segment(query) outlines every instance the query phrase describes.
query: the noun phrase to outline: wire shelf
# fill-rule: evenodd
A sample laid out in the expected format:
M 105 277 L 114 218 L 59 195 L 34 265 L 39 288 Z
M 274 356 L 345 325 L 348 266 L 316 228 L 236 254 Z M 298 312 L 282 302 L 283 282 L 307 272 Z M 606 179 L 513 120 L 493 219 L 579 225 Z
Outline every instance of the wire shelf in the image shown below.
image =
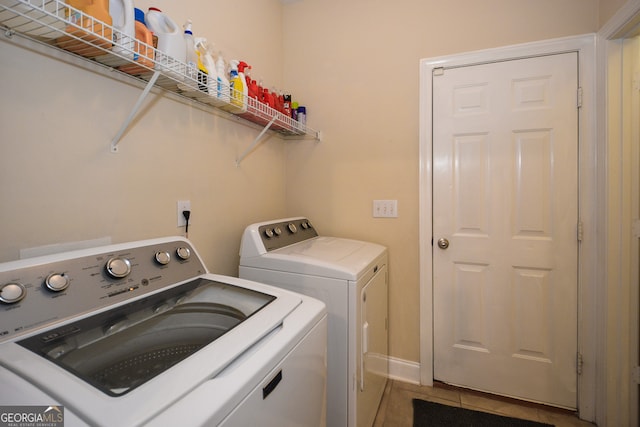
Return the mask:
M 253 98 L 240 97 L 244 102 L 237 105 L 231 102 L 234 89 L 222 82 L 207 81 L 207 74 L 190 69 L 185 62 L 172 57 L 141 41 L 67 4 L 62 0 L 0 0 L 0 24 L 8 35 L 17 33 L 26 37 L 102 64 L 140 79 L 148 83 L 193 99 L 198 102 L 210 105 L 233 114 L 286 136 L 311 136 L 320 140 L 320 133 L 310 128 Z

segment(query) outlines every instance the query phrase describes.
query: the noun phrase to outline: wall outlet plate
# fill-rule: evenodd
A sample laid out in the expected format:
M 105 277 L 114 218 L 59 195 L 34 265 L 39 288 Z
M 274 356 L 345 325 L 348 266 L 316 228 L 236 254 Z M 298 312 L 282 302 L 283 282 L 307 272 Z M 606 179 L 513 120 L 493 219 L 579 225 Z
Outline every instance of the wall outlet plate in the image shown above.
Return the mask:
M 188 201 L 178 201 L 177 204 L 177 225 L 178 227 L 182 227 L 186 226 L 186 219 L 184 218 L 183 211 L 191 211 L 191 215 L 192 214 L 190 201 L 186 200 Z M 192 217 L 193 219 L 192 215 L 189 220 L 189 224 L 192 224 Z

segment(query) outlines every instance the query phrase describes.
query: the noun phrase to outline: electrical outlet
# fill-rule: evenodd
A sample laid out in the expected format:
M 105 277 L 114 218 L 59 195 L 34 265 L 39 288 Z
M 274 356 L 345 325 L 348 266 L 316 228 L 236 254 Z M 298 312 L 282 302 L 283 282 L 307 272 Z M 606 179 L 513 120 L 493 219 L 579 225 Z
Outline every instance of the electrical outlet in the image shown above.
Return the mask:
M 381 217 L 394 218 L 398 217 L 397 200 L 373 200 L 373 217 Z
M 186 226 L 186 220 L 183 214 L 183 211 L 191 211 L 191 206 L 190 201 L 178 201 L 177 204 L 177 225 L 178 227 L 182 227 Z M 192 217 L 193 219 L 192 215 L 189 220 L 189 223 L 192 224 Z

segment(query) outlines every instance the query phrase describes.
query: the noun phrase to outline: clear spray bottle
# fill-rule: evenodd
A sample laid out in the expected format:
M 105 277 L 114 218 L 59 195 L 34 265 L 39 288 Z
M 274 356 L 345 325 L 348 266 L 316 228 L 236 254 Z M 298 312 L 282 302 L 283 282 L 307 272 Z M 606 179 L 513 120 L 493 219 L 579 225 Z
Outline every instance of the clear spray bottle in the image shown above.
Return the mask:
M 192 21 L 188 20 L 184 26 L 184 36 L 186 47 L 186 63 L 187 67 L 186 71 L 186 75 L 189 79 L 186 83 L 190 86 L 198 88 L 197 82 L 198 80 L 198 59 L 197 54 L 195 48 L 195 44 L 192 31 Z

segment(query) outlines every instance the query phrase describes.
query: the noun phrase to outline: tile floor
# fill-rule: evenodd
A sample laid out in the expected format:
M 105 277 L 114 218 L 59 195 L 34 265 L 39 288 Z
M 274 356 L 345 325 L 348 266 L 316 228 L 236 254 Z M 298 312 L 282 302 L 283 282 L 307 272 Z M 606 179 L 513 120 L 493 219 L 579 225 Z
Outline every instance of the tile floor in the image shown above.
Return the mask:
M 558 427 L 593 427 L 593 424 L 580 420 L 572 413 L 558 409 L 527 403 L 518 404 L 511 400 L 476 392 L 458 389 L 444 385 L 437 385 L 430 387 L 415 385 L 394 380 L 389 380 L 386 388 L 373 427 L 412 427 L 413 419 L 412 399 L 416 398 L 476 410 L 490 412 L 496 414 L 552 424 Z

